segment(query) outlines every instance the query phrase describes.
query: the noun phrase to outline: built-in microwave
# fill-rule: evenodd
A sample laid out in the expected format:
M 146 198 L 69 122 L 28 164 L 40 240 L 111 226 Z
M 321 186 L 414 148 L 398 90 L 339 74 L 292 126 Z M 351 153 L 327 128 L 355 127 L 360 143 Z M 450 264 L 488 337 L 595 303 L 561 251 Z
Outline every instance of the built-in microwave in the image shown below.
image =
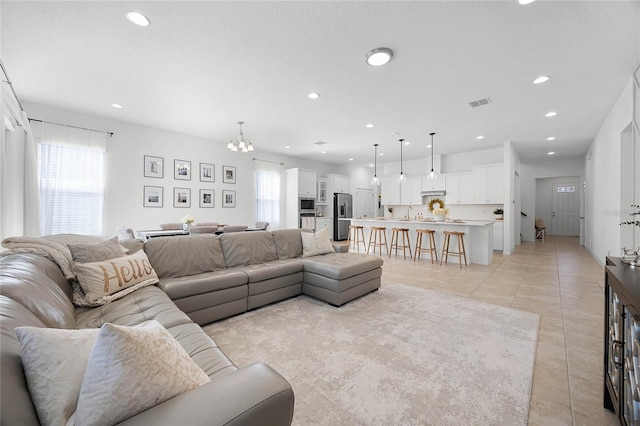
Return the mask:
M 315 212 L 315 198 L 299 198 L 299 211 L 302 212 Z

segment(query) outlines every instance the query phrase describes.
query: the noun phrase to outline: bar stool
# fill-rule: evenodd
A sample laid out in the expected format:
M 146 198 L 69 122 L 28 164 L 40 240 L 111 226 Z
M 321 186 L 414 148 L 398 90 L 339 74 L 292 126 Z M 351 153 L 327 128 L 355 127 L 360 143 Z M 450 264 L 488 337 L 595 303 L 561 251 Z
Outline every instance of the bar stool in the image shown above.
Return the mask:
M 354 244 L 354 248 L 356 248 L 359 254 L 359 244 L 363 244 L 363 251 L 367 250 L 366 242 L 363 231 L 364 227 L 355 225 L 349 225 L 349 233 L 347 243 L 349 248 L 351 248 L 351 245 Z
M 406 259 L 406 248 L 408 247 L 410 254 L 410 258 L 413 257 L 410 244 L 409 235 L 408 233 L 409 229 L 405 228 L 392 228 L 392 233 L 390 249 L 395 249 L 395 254 L 397 257 L 398 249 L 402 247 L 403 253 L 403 258 Z M 403 244 L 399 246 L 399 235 L 401 232 L 403 239 Z M 389 257 L 391 257 L 391 253 L 389 253 Z M 393 242 L 395 237 L 395 243 Z
M 434 263 L 433 261 L 434 253 L 436 262 L 438 261 L 438 256 L 436 247 L 435 236 L 435 230 L 419 229 L 415 232 L 417 232 L 416 246 L 415 251 L 414 261 L 421 257 L 421 252 L 429 252 L 431 256 L 431 262 Z M 426 234 L 429 241 L 429 248 L 422 248 L 423 234 Z
M 389 252 L 388 244 L 386 237 L 386 227 L 371 227 L 370 230 L 369 245 L 368 243 L 367 253 L 368 255 L 372 244 L 373 244 L 373 252 L 374 256 L 376 247 L 379 247 L 380 256 L 382 256 L 382 247 L 384 246 L 388 254 Z M 382 242 L 383 236 L 384 238 L 384 242 Z
M 465 267 L 467 265 L 467 261 L 464 243 L 464 232 L 450 231 L 443 231 L 444 239 L 443 248 L 441 256 L 440 265 L 444 261 L 448 261 L 448 255 L 458 256 L 459 258 L 460 267 L 462 267 L 462 256 L 464 256 Z M 451 235 L 457 237 L 458 248 L 458 252 L 449 251 L 450 239 Z

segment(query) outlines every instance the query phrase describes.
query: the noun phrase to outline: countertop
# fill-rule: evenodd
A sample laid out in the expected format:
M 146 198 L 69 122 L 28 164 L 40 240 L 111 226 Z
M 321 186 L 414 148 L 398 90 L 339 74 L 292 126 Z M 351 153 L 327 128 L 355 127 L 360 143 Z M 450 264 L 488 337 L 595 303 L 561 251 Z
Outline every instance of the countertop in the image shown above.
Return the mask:
M 435 222 L 437 221 L 407 219 L 395 218 L 339 218 L 339 220 L 348 220 L 374 222 L 400 223 L 409 224 L 417 224 L 438 225 L 469 226 L 480 226 L 493 225 L 494 221 L 485 221 L 469 220 L 453 221 Z

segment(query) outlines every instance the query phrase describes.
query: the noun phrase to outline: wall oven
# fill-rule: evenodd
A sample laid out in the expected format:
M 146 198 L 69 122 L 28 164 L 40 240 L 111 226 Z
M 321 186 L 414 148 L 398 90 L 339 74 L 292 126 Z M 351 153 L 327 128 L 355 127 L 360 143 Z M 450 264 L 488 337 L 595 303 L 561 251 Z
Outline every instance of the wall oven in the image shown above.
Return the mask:
M 315 213 L 315 202 L 316 202 L 315 198 L 299 198 L 299 202 L 298 204 L 300 213 L 305 212 L 309 213 L 311 212 Z
M 313 213 L 301 213 L 303 212 L 299 213 L 299 228 L 302 229 L 311 229 L 315 231 L 316 227 L 316 216 L 315 212 Z

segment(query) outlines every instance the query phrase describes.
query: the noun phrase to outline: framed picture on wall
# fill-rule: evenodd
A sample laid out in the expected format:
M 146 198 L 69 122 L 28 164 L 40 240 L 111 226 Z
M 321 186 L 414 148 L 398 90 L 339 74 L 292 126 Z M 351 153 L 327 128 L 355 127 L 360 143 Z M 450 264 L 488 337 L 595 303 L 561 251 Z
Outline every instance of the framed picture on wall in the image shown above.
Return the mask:
M 213 208 L 215 204 L 214 199 L 215 201 L 215 190 L 209 189 L 200 189 L 199 196 L 199 208 Z
M 203 182 L 215 182 L 215 166 L 214 164 L 206 163 L 200 163 L 200 181 Z
M 150 156 L 144 155 L 144 177 L 163 178 L 164 172 L 164 160 L 162 157 Z
M 234 184 L 236 183 L 236 167 L 232 166 L 223 166 L 223 183 L 227 183 Z
M 144 186 L 143 193 L 143 207 L 163 207 L 163 187 L 153 186 Z
M 232 190 L 223 190 L 222 193 L 222 207 L 225 208 L 235 208 L 236 206 L 236 191 Z
M 179 180 L 191 180 L 191 162 L 189 161 L 176 159 L 174 162 L 174 179 Z
M 173 206 L 177 208 L 187 208 L 191 207 L 191 189 L 187 188 L 180 188 L 174 187 L 174 199 Z

